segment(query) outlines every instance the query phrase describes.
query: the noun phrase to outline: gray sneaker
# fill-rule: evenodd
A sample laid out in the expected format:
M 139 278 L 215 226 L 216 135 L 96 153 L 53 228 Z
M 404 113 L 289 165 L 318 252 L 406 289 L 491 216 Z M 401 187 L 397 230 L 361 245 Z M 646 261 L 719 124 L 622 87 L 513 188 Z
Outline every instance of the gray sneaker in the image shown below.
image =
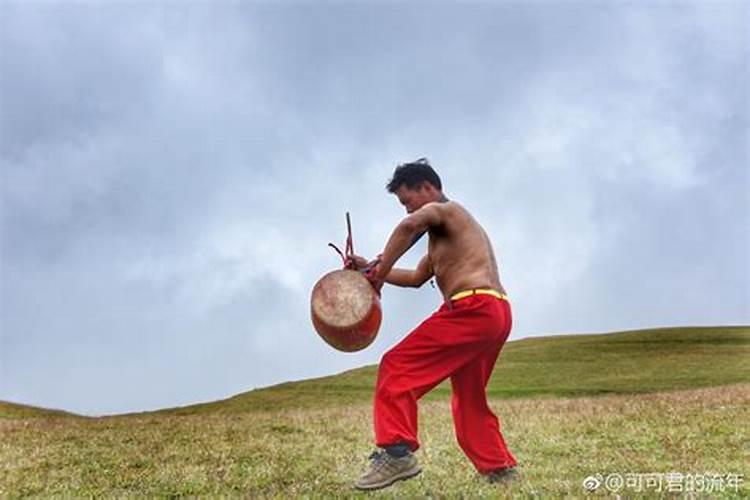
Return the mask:
M 416 457 L 410 452 L 406 456 L 399 458 L 391 457 L 386 451 L 379 451 L 370 455 L 371 464 L 370 470 L 361 477 L 355 482 L 354 487 L 360 490 L 373 490 L 383 488 L 391 485 L 396 481 L 408 479 L 415 476 L 421 472 Z
M 519 479 L 520 475 L 514 466 L 509 468 L 501 469 L 493 471 L 486 475 L 487 478 L 490 483 L 509 483 L 515 480 Z

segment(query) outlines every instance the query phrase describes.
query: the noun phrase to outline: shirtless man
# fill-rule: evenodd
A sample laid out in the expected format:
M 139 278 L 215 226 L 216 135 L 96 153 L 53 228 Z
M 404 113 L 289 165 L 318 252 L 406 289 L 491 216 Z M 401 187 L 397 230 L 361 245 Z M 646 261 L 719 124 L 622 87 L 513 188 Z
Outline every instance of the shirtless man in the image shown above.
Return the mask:
M 378 292 L 384 282 L 403 287 L 419 287 L 434 276 L 444 297 L 444 304 L 393 348 L 384 354 L 379 367 L 374 404 L 374 425 L 376 446 L 383 450 L 371 454 L 371 468 L 353 485 L 360 490 L 378 489 L 419 474 L 421 470 L 413 453 L 419 446 L 417 431 L 417 400 L 445 379 L 450 377 L 452 386 L 452 412 L 458 443 L 479 472 L 493 482 L 505 482 L 516 477 L 516 461 L 508 449 L 501 434 L 498 420 L 487 404 L 485 389 L 501 349 L 511 330 L 511 309 L 499 278 L 492 245 L 484 230 L 466 209 L 443 194 L 440 178 L 424 158 L 415 162 L 397 167 L 386 189 L 397 196 L 409 215 L 398 224 L 389 238 L 382 254 L 372 262 L 358 256 L 353 257 L 354 265 L 363 271 Z M 421 259 L 415 270 L 396 269 L 393 264 L 426 232 L 429 236 L 429 254 Z

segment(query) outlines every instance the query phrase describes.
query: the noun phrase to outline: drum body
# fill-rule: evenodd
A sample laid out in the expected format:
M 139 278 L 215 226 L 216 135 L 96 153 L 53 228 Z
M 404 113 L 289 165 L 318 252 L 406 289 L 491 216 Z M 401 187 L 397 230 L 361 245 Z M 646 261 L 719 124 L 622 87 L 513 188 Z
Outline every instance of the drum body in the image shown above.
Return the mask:
M 324 275 L 313 288 L 311 299 L 311 315 L 313 324 L 317 332 L 329 345 L 341 351 L 352 352 L 363 349 L 372 343 L 378 332 L 382 318 L 382 311 L 379 298 L 372 286 L 360 272 L 349 270 L 337 270 Z

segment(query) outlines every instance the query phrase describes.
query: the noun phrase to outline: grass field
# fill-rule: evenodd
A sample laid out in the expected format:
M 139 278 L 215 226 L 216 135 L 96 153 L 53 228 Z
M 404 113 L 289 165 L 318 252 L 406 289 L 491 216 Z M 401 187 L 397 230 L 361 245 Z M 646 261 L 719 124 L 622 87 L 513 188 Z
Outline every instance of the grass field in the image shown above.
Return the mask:
M 509 343 L 491 385 L 492 405 L 500 417 L 506 439 L 521 465 L 522 479 L 509 486 L 489 485 L 478 477 L 454 441 L 447 395 L 439 392 L 420 405 L 420 426 L 422 475 L 373 495 L 408 497 L 547 497 L 601 495 L 608 492 L 603 485 L 591 494 L 581 486 L 585 477 L 636 474 L 688 474 L 713 479 L 710 497 L 750 497 L 750 432 L 750 378 L 748 371 L 750 328 L 676 329 L 580 337 L 554 337 Z M 150 413 L 100 418 L 87 418 L 39 411 L 13 405 L 0 405 L 0 496 L 182 495 L 305 496 L 323 497 L 366 496 L 351 489 L 350 483 L 366 468 L 366 457 L 371 449 L 370 396 L 372 367 L 337 376 L 253 391 L 222 402 Z M 618 493 L 631 497 L 664 495 L 668 484 L 663 481 L 661 491 L 621 487 Z M 707 485 L 682 481 L 682 488 L 702 488 L 705 497 Z M 728 475 L 745 476 L 736 491 Z

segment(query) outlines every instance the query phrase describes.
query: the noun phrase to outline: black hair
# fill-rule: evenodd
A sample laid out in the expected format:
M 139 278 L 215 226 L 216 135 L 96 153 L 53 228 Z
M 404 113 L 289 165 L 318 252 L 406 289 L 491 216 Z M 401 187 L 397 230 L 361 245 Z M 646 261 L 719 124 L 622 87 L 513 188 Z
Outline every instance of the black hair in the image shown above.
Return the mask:
M 391 179 L 386 186 L 387 191 L 394 194 L 403 184 L 409 189 L 414 189 L 422 182 L 427 181 L 438 190 L 442 190 L 442 184 L 440 178 L 430 164 L 428 158 L 421 158 L 415 161 L 397 166 Z

